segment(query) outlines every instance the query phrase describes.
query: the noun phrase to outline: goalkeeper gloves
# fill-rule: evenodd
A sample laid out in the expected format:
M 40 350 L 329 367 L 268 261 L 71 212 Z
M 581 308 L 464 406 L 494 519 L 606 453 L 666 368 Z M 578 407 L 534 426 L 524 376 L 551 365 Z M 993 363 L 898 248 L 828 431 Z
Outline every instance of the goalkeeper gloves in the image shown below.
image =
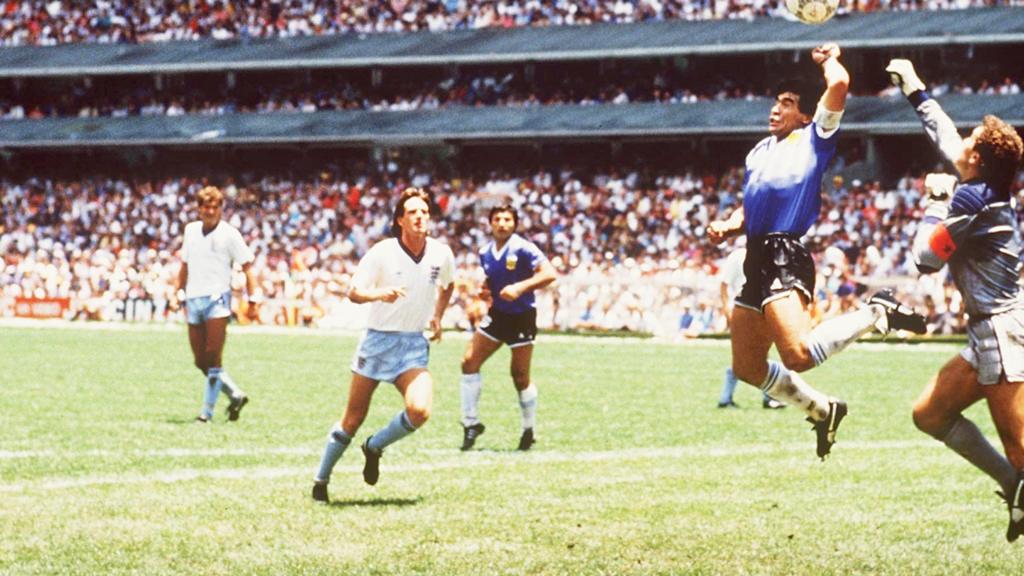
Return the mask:
M 957 177 L 953 175 L 940 173 L 931 173 L 926 175 L 924 186 L 930 201 L 938 201 L 945 202 L 950 199 L 957 183 Z
M 903 59 L 891 59 L 885 70 L 889 75 L 891 83 L 896 86 L 900 87 L 905 96 L 909 96 L 915 92 L 926 88 L 915 72 L 913 64 L 909 60 Z
M 927 196 L 927 200 L 924 214 L 926 218 L 936 221 L 944 220 L 948 216 L 949 210 L 949 201 L 957 183 L 957 178 L 953 175 L 937 173 L 931 173 L 926 176 L 924 185 Z

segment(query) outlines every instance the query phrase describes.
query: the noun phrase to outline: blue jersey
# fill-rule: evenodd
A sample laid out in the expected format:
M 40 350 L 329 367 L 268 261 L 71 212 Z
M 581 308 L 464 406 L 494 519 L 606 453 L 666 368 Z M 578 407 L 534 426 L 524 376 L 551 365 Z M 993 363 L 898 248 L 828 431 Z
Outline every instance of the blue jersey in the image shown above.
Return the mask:
M 822 138 L 817 129 L 813 122 L 805 127 L 794 131 L 780 141 L 771 135 L 757 144 L 747 156 L 743 193 L 745 229 L 748 236 L 757 237 L 772 233 L 787 233 L 803 236 L 819 216 L 821 202 L 820 193 L 823 173 L 835 153 L 838 129 L 829 134 L 829 138 Z
M 535 308 L 535 296 L 533 291 L 524 292 L 517 300 L 510 302 L 500 299 L 499 294 L 504 287 L 532 277 L 539 266 L 548 260 L 536 245 L 516 234 L 512 234 L 499 253 L 494 242 L 488 243 L 480 253 L 480 261 L 485 273 L 488 287 L 492 296 L 492 308 L 507 314 L 519 314 Z

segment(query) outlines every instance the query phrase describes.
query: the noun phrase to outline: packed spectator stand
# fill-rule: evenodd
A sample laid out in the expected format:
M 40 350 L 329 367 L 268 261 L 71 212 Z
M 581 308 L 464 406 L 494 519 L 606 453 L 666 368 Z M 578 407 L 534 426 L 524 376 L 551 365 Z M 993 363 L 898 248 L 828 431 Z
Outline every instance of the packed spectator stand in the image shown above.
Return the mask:
M 409 169 L 385 171 L 378 177 L 345 178 L 328 172 L 305 182 L 270 177 L 246 183 L 226 182 L 223 186 L 230 200 L 225 217 L 241 230 L 259 256 L 254 267 L 267 300 L 261 318 L 262 323 L 356 326 L 361 314 L 344 296 L 355 264 L 368 247 L 387 234 L 395 192 L 408 185 L 425 186 L 434 192 L 440 211 L 434 231 L 454 248 L 459 265 L 457 303 L 446 318 L 447 325 L 468 328 L 482 314 L 475 255 L 486 239 L 486 208 L 509 197 L 522 213 L 520 231 L 548 252 L 563 278 L 541 296 L 539 322 L 546 328 L 636 331 L 689 337 L 725 329 L 718 296 L 718 266 L 729 245 L 711 246 L 703 233 L 708 222 L 735 206 L 743 175 L 738 167 L 721 173 L 693 171 L 656 175 L 621 170 L 581 176 L 568 168 L 556 171 L 490 175 L 483 178 L 443 178 Z M 182 226 L 196 217 L 193 194 L 203 182 L 182 178 L 164 180 L 4 181 L 0 187 L 2 210 L 0 245 L 2 298 L 8 306 L 17 297 L 70 298 L 69 319 L 173 320 L 165 304 L 176 271 Z M 817 291 L 820 315 L 828 316 L 857 305 L 859 296 L 871 287 L 894 286 L 933 316 L 931 330 L 949 332 L 960 330 L 959 299 L 945 275 L 918 276 L 908 249 L 921 211 L 922 177 L 907 175 L 888 188 L 877 182 L 845 181 L 838 175 L 826 185 L 821 221 L 807 235 L 819 261 Z M 1014 193 L 1021 199 L 1022 180 Z
M 304 36 L 471 29 L 564 26 L 673 20 L 714 20 L 788 16 L 782 2 L 767 0 L 599 0 L 412 0 L 368 1 L 338 0 L 154 1 L 105 0 L 100 2 L 20 0 L 5 1 L 0 19 L 0 46 L 38 45 L 43 46 L 84 42 L 97 43 L 144 43 L 202 39 L 263 38 L 287 38 Z M 1019 0 L 934 0 L 927 2 L 911 0 L 840 1 L 840 12 L 940 10 L 997 5 L 1020 5 Z

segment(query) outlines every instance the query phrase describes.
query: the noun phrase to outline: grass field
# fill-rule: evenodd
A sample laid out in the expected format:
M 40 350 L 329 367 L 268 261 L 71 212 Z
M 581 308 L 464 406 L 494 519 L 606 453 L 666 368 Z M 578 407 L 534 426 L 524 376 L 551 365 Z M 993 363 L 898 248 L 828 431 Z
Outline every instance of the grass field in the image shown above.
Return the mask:
M 238 423 L 193 424 L 203 385 L 190 360 L 184 330 L 64 330 L 0 327 L 0 574 L 649 574 L 1017 574 L 1024 549 L 1004 542 L 1005 506 L 992 494 L 995 484 L 912 426 L 908 408 L 928 376 L 957 351 L 957 346 L 857 346 L 806 376 L 813 385 L 849 400 L 850 410 L 830 459 L 822 464 L 814 455 L 814 435 L 796 410 L 764 411 L 757 392 L 747 386 L 736 393 L 742 410 L 719 411 L 715 404 L 729 349 L 722 343 L 680 345 L 601 339 L 543 340 L 535 353 L 534 377 L 540 389 L 539 442 L 531 453 L 517 453 L 518 407 L 507 374 L 508 352 L 502 351 L 486 366 L 481 415 L 488 428 L 473 453 L 460 453 L 458 365 L 466 340 L 450 337 L 432 349 L 431 369 L 437 382 L 433 419 L 425 428 L 387 450 L 377 487 L 362 484 L 360 450 L 351 448 L 334 471 L 331 506 L 315 505 L 308 492 L 328 428 L 341 414 L 355 338 L 340 335 L 231 333 L 225 365 L 253 399 Z M 357 442 L 386 422 L 402 405 L 390 386 L 382 385 Z M 987 413 L 978 405 L 969 414 L 995 439 Z

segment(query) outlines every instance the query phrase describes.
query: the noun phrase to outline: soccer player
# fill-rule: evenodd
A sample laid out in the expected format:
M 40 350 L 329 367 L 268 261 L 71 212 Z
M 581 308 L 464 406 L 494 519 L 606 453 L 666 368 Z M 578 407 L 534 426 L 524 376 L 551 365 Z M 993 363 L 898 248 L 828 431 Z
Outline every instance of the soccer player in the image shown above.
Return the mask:
M 939 440 L 999 483 L 1010 514 L 1006 539 L 1013 543 L 1024 531 L 1024 292 L 1020 284 L 1023 246 L 1011 191 L 1024 154 L 1024 144 L 1014 128 L 990 114 L 963 139 L 939 104 L 928 95 L 911 62 L 895 58 L 886 69 L 914 107 L 932 141 L 955 168 L 960 178 L 946 174 L 929 174 L 926 178 L 927 206 L 912 249 L 921 273 L 935 273 L 947 265 L 955 284 L 961 292 L 968 317 L 968 345 L 933 377 L 913 406 L 913 419 L 917 428 Z M 997 452 L 973 422 L 963 416 L 963 411 L 984 397 L 1004 448 L 1005 457 Z
M 507 344 L 511 352 L 511 376 L 518 395 L 523 429 L 517 450 L 528 451 L 535 441 L 534 431 L 536 416 L 538 392 L 530 377 L 533 346 L 537 330 L 534 291 L 553 283 L 557 275 L 552 265 L 536 245 L 515 233 L 518 222 L 517 211 L 508 204 L 492 208 L 488 214 L 493 238 L 480 252 L 480 261 L 486 276 L 485 298 L 492 301 L 487 315 L 480 323 L 465 353 L 462 363 L 461 391 L 464 435 L 461 450 L 470 450 L 485 428 L 478 415 L 478 404 L 482 389 L 481 366 L 503 344 Z
M 812 59 L 821 69 L 826 86 L 819 100 L 816 88 L 802 81 L 784 81 L 779 88 L 769 118 L 769 136 L 757 144 L 746 157 L 743 204 L 725 220 L 709 223 L 708 236 L 714 243 L 742 231 L 747 235 L 747 255 L 743 265 L 746 281 L 736 300 L 731 332 L 733 367 L 736 377 L 763 390 L 771 397 L 803 409 L 817 434 L 817 455 L 824 460 L 833 445 L 838 426 L 847 413 L 847 403 L 812 388 L 797 374 L 818 365 L 876 326 L 881 330 L 902 329 L 924 332 L 924 318 L 901 306 L 887 290 L 876 294 L 863 309 L 828 320 L 811 329 L 811 311 L 815 276 L 813 260 L 800 240 L 819 215 L 822 174 L 834 154 L 849 82 L 849 73 L 839 61 L 840 48 L 833 43 L 812 49 Z M 783 362 L 768 361 L 768 351 L 774 343 Z
M 380 381 L 392 382 L 404 400 L 404 408 L 383 428 L 372 434 L 361 446 L 365 459 L 363 478 L 368 485 L 375 485 L 379 477 L 379 461 L 385 448 L 419 429 L 429 419 L 433 398 L 433 382 L 428 369 L 429 344 L 423 332 L 429 321 L 430 339 L 437 342 L 441 337 L 441 320 L 454 290 L 454 256 L 448 246 L 428 236 L 431 213 L 431 198 L 424 189 L 411 187 L 404 190 L 395 207 L 391 231 L 394 237 L 376 243 L 361 260 L 353 277 L 348 297 L 355 303 L 371 303 L 368 328 L 359 344 L 351 364 L 352 375 L 346 409 L 343 418 L 331 428 L 312 490 L 313 500 L 328 502 L 327 486 L 334 466 L 341 457 L 366 417 L 372 396 Z
M 229 421 L 237 421 L 242 409 L 250 400 L 222 366 L 222 354 L 226 339 L 226 328 L 231 315 L 231 279 L 233 264 L 239 264 L 245 275 L 247 292 L 249 299 L 247 313 L 252 320 L 258 315 L 256 281 L 251 270 L 254 255 L 236 228 L 221 220 L 224 202 L 223 194 L 217 187 L 207 186 L 198 191 L 197 197 L 200 220 L 185 225 L 182 247 L 182 262 L 169 303 L 171 310 L 180 309 L 181 299 L 185 299 L 189 338 L 195 365 L 206 377 L 204 401 L 197 423 L 206 423 L 211 420 L 218 396 L 222 390 L 229 396 L 227 415 Z
M 728 324 L 731 326 L 731 319 L 734 307 L 734 298 L 740 291 L 745 282 L 745 277 L 743 273 L 743 265 L 746 255 L 745 239 L 741 236 L 736 241 L 733 249 L 726 258 L 721 275 L 720 292 L 722 309 Z M 739 408 L 733 398 L 738 381 L 730 365 L 725 371 L 725 376 L 718 403 L 718 408 Z M 783 409 L 786 405 L 762 392 L 762 408 L 767 409 Z

